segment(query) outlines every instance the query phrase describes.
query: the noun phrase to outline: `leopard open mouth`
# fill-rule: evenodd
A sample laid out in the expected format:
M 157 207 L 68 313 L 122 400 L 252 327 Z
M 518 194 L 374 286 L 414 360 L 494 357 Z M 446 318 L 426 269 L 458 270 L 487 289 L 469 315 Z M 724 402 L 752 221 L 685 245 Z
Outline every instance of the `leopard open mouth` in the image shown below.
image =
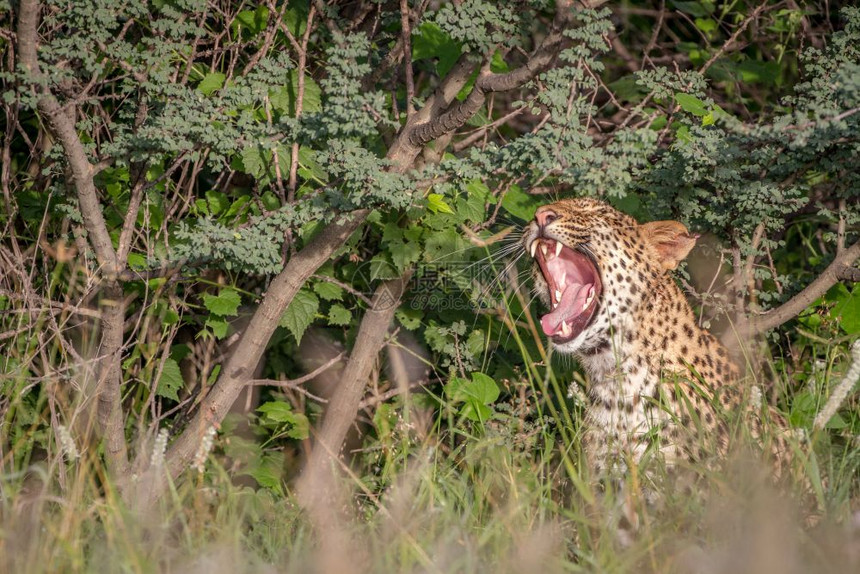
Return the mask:
M 530 253 L 538 264 L 547 285 L 551 307 L 551 312 L 541 317 L 542 330 L 557 344 L 565 343 L 574 339 L 589 325 L 599 305 L 602 285 L 597 267 L 589 256 L 552 239 L 539 238 L 532 241 L 529 247 Z

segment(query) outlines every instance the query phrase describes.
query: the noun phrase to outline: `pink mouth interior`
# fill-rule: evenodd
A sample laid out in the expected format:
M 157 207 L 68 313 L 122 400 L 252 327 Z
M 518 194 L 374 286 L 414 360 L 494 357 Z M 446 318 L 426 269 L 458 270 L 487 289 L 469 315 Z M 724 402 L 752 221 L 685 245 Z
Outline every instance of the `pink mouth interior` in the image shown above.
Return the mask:
M 541 318 L 542 329 L 547 336 L 569 340 L 575 337 L 584 330 L 596 310 L 601 289 L 600 279 L 592 262 L 584 255 L 563 245 L 557 257 L 555 253 L 555 240 L 538 240 L 547 246 L 547 253 L 543 254 L 543 245 L 536 250 L 535 257 L 548 284 L 552 310 Z M 556 295 L 557 291 L 561 293 L 560 299 Z M 585 306 L 591 296 L 591 302 Z

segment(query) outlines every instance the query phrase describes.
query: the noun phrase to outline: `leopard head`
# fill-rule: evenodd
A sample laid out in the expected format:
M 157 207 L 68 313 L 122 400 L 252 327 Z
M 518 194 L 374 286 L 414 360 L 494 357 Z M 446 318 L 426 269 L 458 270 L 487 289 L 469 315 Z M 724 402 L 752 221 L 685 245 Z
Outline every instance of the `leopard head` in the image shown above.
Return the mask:
M 686 226 L 674 221 L 661 221 L 642 224 L 601 201 L 585 198 L 559 201 L 539 208 L 523 235 L 523 246 L 534 260 L 533 273 L 537 294 L 550 311 L 541 317 L 541 329 L 553 341 L 555 348 L 564 353 L 583 352 L 606 345 L 613 329 L 618 332 L 634 320 L 635 313 L 651 291 L 658 288 L 668 271 L 676 268 L 694 246 L 697 237 L 688 233 Z

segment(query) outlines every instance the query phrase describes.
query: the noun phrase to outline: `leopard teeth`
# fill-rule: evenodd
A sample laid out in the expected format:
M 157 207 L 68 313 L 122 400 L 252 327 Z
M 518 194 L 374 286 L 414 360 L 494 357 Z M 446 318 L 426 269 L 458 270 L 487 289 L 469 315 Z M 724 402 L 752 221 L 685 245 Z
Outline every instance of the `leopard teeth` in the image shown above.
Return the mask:
M 556 241 L 555 246 L 555 254 L 557 258 L 560 254 L 563 247 L 563 246 L 560 242 Z
M 534 258 L 536 254 L 537 244 L 538 246 L 538 240 L 533 240 L 530 246 L 530 254 L 532 258 Z
M 541 250 L 544 256 L 546 256 L 548 252 L 546 243 L 541 243 Z
M 560 290 L 556 290 L 555 292 L 556 300 L 559 301 L 561 300 L 562 296 L 562 294 Z
M 567 321 L 563 321 L 565 322 L 562 322 L 562 335 L 566 337 L 570 335 L 572 330 L 570 325 Z

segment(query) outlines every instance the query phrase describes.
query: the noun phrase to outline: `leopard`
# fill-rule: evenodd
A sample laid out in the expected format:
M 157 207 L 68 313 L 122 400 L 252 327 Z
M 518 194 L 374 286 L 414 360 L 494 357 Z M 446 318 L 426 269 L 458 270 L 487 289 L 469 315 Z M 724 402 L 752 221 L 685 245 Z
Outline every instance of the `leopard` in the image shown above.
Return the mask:
M 581 445 L 590 468 L 597 473 L 623 473 L 641 462 L 646 453 L 658 452 L 668 466 L 718 459 L 728 452 L 732 429 L 725 414 L 735 412 L 752 413 L 753 435 L 762 436 L 762 420 L 742 390 L 740 369 L 726 348 L 711 332 L 699 326 L 690 304 L 672 274 L 693 249 L 699 236 L 677 221 L 640 222 L 603 201 L 591 198 L 563 199 L 538 208 L 533 219 L 523 230 L 522 245 L 533 260 L 532 270 L 536 294 L 550 311 L 540 318 L 540 327 L 556 353 L 574 356 L 587 374 L 588 384 Z M 777 460 L 784 461 L 788 447 L 784 436 L 779 432 L 771 448 Z M 785 422 L 776 414 L 780 426 Z

